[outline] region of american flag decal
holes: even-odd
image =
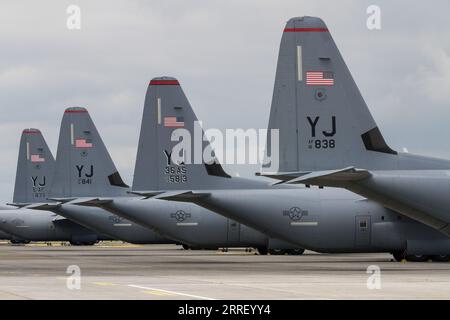
[[[170,117],[164,117],[164,127],[184,127],[184,118],[182,117],[168,116]]]
[[[45,158],[41,157],[41,155],[37,154],[32,154],[30,158],[31,162],[35,163],[38,162],[45,162]]]
[[[306,84],[311,86],[315,85],[328,86],[333,86],[334,84],[334,76],[333,72],[313,71],[307,71],[306,74]]]
[[[88,140],[84,139],[76,139],[75,142],[75,147],[78,148],[92,148],[93,146],[92,142]]]

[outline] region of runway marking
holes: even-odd
[[[128,244],[125,244],[121,245],[95,245],[95,247],[100,248],[138,248],[142,247],[142,245]]]
[[[143,293],[150,294],[150,295],[167,296],[174,296],[174,294],[164,292],[160,291],[149,290],[145,290],[144,292],[143,290]]]
[[[156,291],[163,292],[174,295],[178,295],[205,300],[216,300],[216,299],[208,297],[201,296],[189,294],[173,291],[160,289],[147,287],[136,285],[127,285],[130,287],[141,289],[148,291]]]
[[[110,282],[93,282],[93,284],[100,286],[116,286],[119,285],[111,282]]]

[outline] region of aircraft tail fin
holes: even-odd
[[[37,129],[25,129],[22,133],[19,150],[18,160],[15,183],[13,199],[14,204],[27,204],[47,201],[53,177],[55,162],[54,158],[41,132]]]
[[[59,138],[56,162],[56,166],[54,180],[51,190],[51,198],[57,198],[83,197],[102,196],[115,196],[126,195],[128,187],[123,181],[112,160],[88,112],[85,108],[74,107],[66,109],[62,120]]]
[[[395,162],[397,152],[393,150],[387,145],[370,112],[326,25],[320,18],[310,17],[291,18],[285,26],[280,45],[269,124],[269,129],[279,129],[280,142],[279,149],[279,172],[285,172],[327,170],[352,166],[372,169],[376,167],[379,159],[383,157],[384,165]],[[271,154],[270,138],[266,150]]]
[[[162,190],[203,188],[207,185],[215,185],[221,179],[231,178],[217,162],[211,161],[203,162],[203,152],[210,142],[203,141],[197,146],[194,141],[194,134],[203,136],[203,131],[194,112],[177,79],[169,77],[158,77],[150,81],[146,94],[133,182],[132,191]],[[196,152],[196,148],[200,148],[200,153]]]

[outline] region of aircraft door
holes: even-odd
[[[231,242],[239,242],[240,240],[240,224],[234,220],[228,219],[228,241]]]
[[[355,217],[355,245],[358,247],[365,247],[370,245],[371,241],[371,217],[368,215],[359,215]]]

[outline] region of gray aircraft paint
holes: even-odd
[[[305,248],[323,252],[368,252],[373,251],[396,252],[407,252],[411,254],[450,254],[450,242],[448,238],[424,225],[398,215],[373,202],[365,200],[359,196],[339,189],[314,190],[307,188],[288,190],[275,186],[271,189],[258,182],[251,186],[242,184],[241,190],[236,191],[234,186],[239,185],[239,179],[222,176],[218,177],[201,170],[205,167],[201,165],[185,165],[197,168],[196,174],[188,177],[188,183],[166,184],[162,171],[164,162],[160,158],[159,163],[160,171],[155,171],[158,161],[146,170],[153,170],[153,178],[165,181],[153,188],[180,189],[156,197],[171,200],[192,202],[259,230],[273,237],[277,237]],[[140,146],[146,146],[147,158],[150,154],[152,137],[158,137],[158,150],[161,151],[161,145],[168,145],[168,151],[175,142],[165,142],[161,138],[168,140],[170,135],[161,135],[159,130],[145,136],[144,126],[153,120],[154,125],[156,115],[155,108],[158,98],[162,99],[162,93],[155,90],[154,95],[145,99],[152,101],[143,117],[148,119],[142,123]],[[282,40],[279,64],[286,68],[288,56]],[[289,211],[294,208],[301,212],[307,211],[309,215],[301,216],[298,221],[289,217]],[[188,101],[175,103],[178,111],[190,109]],[[192,130],[192,121],[196,120],[195,115],[185,119],[185,129]],[[171,89],[176,90],[178,84],[162,88],[169,95]],[[148,190],[145,185],[133,185],[133,190]],[[292,19],[285,29],[296,29]],[[286,154],[291,150],[284,148],[279,154]],[[181,191],[190,186],[194,189],[188,191]],[[360,222],[368,227],[361,229]],[[278,72],[276,83],[280,84]],[[317,26],[311,25],[306,28],[317,28]],[[297,126],[294,120],[291,126]],[[279,128],[282,135],[284,128]],[[273,100],[278,103],[278,97]],[[288,30],[285,34],[292,33]],[[289,170],[297,169],[293,167]]]
[[[49,149],[41,132],[37,129],[25,129],[22,133],[19,149],[15,184],[13,200],[15,205],[19,206],[47,201],[53,176],[55,163],[54,157]],[[9,209],[0,211],[0,229],[11,234],[14,238],[32,241],[70,241],[76,243],[92,243],[105,237],[97,235],[96,233],[51,212],[37,212],[25,208],[15,209]]]
[[[5,232],[1,231],[0,232],[0,240],[11,240],[12,238],[13,237],[9,234]]]
[[[375,202],[367,200],[348,191],[334,188],[319,189],[313,188],[303,188],[299,190],[242,190],[238,193],[231,190],[219,190],[212,192],[210,196],[199,198],[189,198],[189,200],[252,227],[273,237],[280,238],[308,249],[320,252],[406,252],[410,254],[450,254],[450,241],[446,236],[427,226],[387,209]],[[364,237],[366,241],[359,241]]]
[[[61,201],[63,203],[35,206],[34,209],[46,209],[65,217],[79,224],[111,238],[133,243],[173,243],[151,230],[112,214],[100,208],[82,207],[73,205],[69,200],[95,196],[127,196],[128,187],[122,180],[89,114],[85,108],[74,107],[66,109],[62,120],[58,145],[54,179],[50,193],[50,198]]]
[[[18,209],[1,215],[0,220],[0,229],[1,229],[21,239],[25,239],[31,241],[67,241],[79,244],[92,244],[99,240],[111,240],[111,238],[100,235],[67,219],[50,212],[43,211],[39,212],[28,209]]]
[[[282,38],[269,123],[269,129],[280,128],[280,167],[277,173],[264,172],[262,174],[284,180],[294,179],[290,182],[344,187],[414,219],[441,231],[445,234],[450,234],[450,203],[447,198],[450,191],[450,181],[449,177],[450,161],[398,152],[394,151],[387,145],[338,50],[325,24],[321,19],[312,17],[292,18],[288,23]],[[306,80],[308,70],[326,72],[334,77],[334,85],[313,85]],[[303,78],[298,78],[298,64],[301,63]],[[296,56],[300,46],[303,56],[300,62]],[[343,172],[328,172],[337,169],[348,169]]]
[[[192,187],[206,187],[219,184],[226,188],[268,188],[267,183],[242,179],[231,179],[223,170],[219,163],[208,166],[203,164],[187,164],[180,166],[168,161],[164,151],[170,152],[176,143],[170,140],[170,136],[175,128],[164,126],[164,118],[175,116],[183,119],[185,129],[193,132],[193,123],[197,119],[184,93],[176,79],[167,77],[160,77],[152,80],[149,85],[145,100],[133,185],[133,191],[151,194],[169,190]],[[104,208],[114,213],[158,231],[166,236],[193,247],[209,248],[226,247],[247,247],[292,249],[297,246],[274,239],[270,239],[262,233],[193,204],[173,203],[156,199],[126,198],[113,198],[101,204]],[[170,181],[184,181],[180,184]]]
[[[163,200],[151,199],[141,200],[141,198],[115,198],[112,202],[103,205],[104,208],[119,215],[141,224],[158,232],[169,238],[192,247],[197,248],[213,249],[227,247],[272,247],[270,241],[267,236],[246,226],[225,218],[215,213],[200,207],[194,204],[184,203],[171,203]],[[290,249],[295,247],[293,244],[277,244],[276,248]]]

